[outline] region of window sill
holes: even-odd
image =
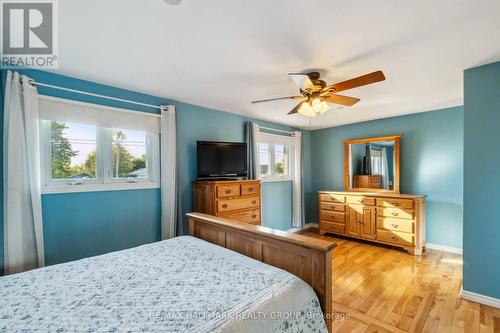
[[[293,180],[290,178],[262,178],[260,179],[261,183],[283,182],[290,182]]]
[[[120,183],[92,184],[70,185],[51,185],[42,187],[42,194],[68,193],[89,192],[111,191],[132,190],[147,189],[151,189],[160,188],[160,184],[149,182],[145,182],[141,183]]]

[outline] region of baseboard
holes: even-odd
[[[463,253],[462,249],[458,248],[441,245],[437,244],[427,243],[425,244],[425,248],[430,249],[437,250],[450,253],[459,254],[463,254]]]
[[[492,307],[500,309],[500,299],[498,299],[491,297],[472,292],[466,291],[462,289],[461,290],[460,295],[462,299],[478,303]]]
[[[318,223],[306,223],[304,226],[300,227],[296,227],[286,230],[288,232],[296,232],[307,229],[313,227],[318,228]]]

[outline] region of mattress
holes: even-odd
[[[287,272],[193,237],[183,236],[134,248],[12,275],[0,278],[0,332],[238,332],[327,332],[318,300],[312,288],[297,277]]]

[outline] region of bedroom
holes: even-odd
[[[242,265],[236,276],[250,278],[259,271],[279,285],[277,277],[290,279],[290,285],[282,286],[284,296],[267,298],[269,309],[284,316],[305,307],[295,293],[307,293],[303,300],[320,300],[313,312],[326,314],[318,323],[335,332],[498,332],[500,328],[500,223],[497,212],[499,176],[498,169],[500,58],[500,5],[495,1],[424,1],[402,4],[396,1],[343,3],[336,1],[181,1],[68,1],[44,1],[32,8],[17,1],[2,1],[2,53],[1,74],[3,199],[0,238],[0,298],[0,331],[75,331],[78,318],[88,319],[80,329],[99,328],[91,316],[107,305],[116,312],[99,318],[108,325],[100,330],[165,331],[188,331],[185,320],[164,319],[164,311],[182,311],[166,301],[143,308],[142,317],[119,302],[153,302],[161,286],[172,292],[164,296],[185,302],[192,294],[175,297],[175,274],[164,280],[152,273],[183,264],[181,236],[190,235],[188,213],[198,211],[230,218],[238,224],[227,226],[222,220],[200,221],[208,217],[192,216],[191,234],[235,251],[227,251],[204,242],[185,245],[205,258],[210,250]],[[201,174],[198,141],[246,144],[244,176],[233,183],[217,183],[212,179],[195,183]],[[196,321],[193,331],[275,331],[296,329],[288,319]],[[240,289],[215,290],[228,303],[192,311],[234,313]],[[110,279],[107,286],[96,277],[127,275],[143,278],[137,290],[122,280]],[[9,284],[28,278],[29,297],[13,294]],[[70,315],[56,327],[48,314],[54,306]],[[146,265],[123,263],[126,255],[139,257],[154,253]],[[245,284],[246,292],[260,294],[274,285]],[[60,296],[41,297],[70,284],[76,294],[66,287],[66,306]],[[318,88],[326,105],[311,117]],[[212,278],[226,275],[200,259],[190,258],[206,269],[214,269]],[[412,217],[392,216],[395,202]],[[108,304],[97,286],[105,287],[114,298]],[[50,274],[52,282],[41,289],[36,282]],[[377,73],[353,83],[346,90],[346,81],[371,73]],[[258,103],[252,101],[290,96],[294,98]],[[244,312],[261,311],[256,300]],[[50,34],[36,29],[50,21]],[[43,300],[43,308],[35,311],[33,299]],[[354,186],[369,178],[374,184]],[[117,287],[131,292],[120,297]],[[288,112],[309,102],[294,115]],[[188,271],[187,281],[199,275]],[[79,275],[72,275],[68,268],[78,269]],[[177,256],[169,256],[168,243]],[[197,191],[204,182],[213,185]],[[199,304],[211,297],[202,294]],[[51,52],[39,51],[48,45]]]

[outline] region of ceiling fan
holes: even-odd
[[[179,5],[182,1],[183,0],[162,0],[167,4],[175,6]]]
[[[322,114],[330,109],[327,103],[339,104],[345,106],[351,106],[360,101],[360,99],[347,96],[339,95],[336,93],[346,90],[374,83],[385,80],[385,77],[382,71],[377,71],[372,73],[357,77],[349,80],[334,84],[328,85],[325,81],[320,79],[320,72],[300,73],[291,73],[287,75],[299,86],[299,90],[301,95],[275,98],[253,101],[251,103],[259,103],[287,99],[300,100],[300,103],[291,110],[288,115],[298,113],[308,117],[315,117],[318,113]]]

